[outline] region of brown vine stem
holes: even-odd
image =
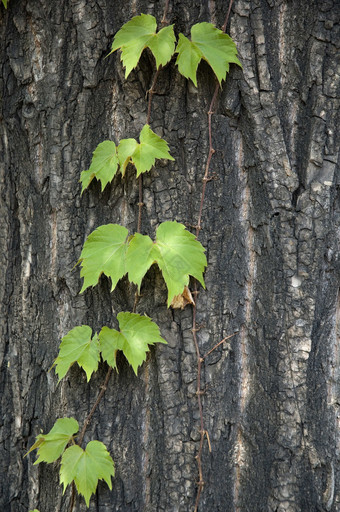
[[[204,443],[204,439],[207,438],[210,450],[209,434],[204,427],[204,422],[202,400],[202,396],[204,392],[202,388],[201,381],[202,365],[206,356],[214,350],[223,342],[228,338],[223,340],[204,356],[201,356],[197,337],[198,330],[196,321],[197,313],[198,287],[195,281],[194,288],[195,303],[193,306],[193,315],[192,328],[193,338],[197,359],[197,368],[196,391],[200,420],[200,439],[198,452],[196,456],[198,471],[197,494],[196,496],[194,512],[197,512],[201,495],[205,482],[204,483],[202,464],[202,456]],[[213,178],[209,175],[211,160],[215,151],[212,142],[212,117],[219,91],[219,84],[217,83],[215,89],[208,111],[208,127],[209,149],[204,175],[202,181],[203,182],[201,196],[198,218],[196,226],[196,238],[198,238],[202,227],[202,220],[203,208],[207,183]],[[221,30],[225,33],[231,10],[234,0],[229,0],[229,5],[225,20]]]
[[[150,124],[151,115],[152,101],[153,95],[155,92],[155,88],[158,77],[162,66],[160,66],[157,70],[154,76],[151,87],[147,92],[148,98],[148,107],[147,111],[146,124]],[[139,189],[138,215],[137,232],[140,233],[141,231],[142,214],[142,210],[144,205],[143,200],[143,183],[142,174],[140,174],[138,179]]]
[[[112,372],[112,367],[109,367],[105,379],[104,383],[101,387],[101,389],[93,406],[90,412],[86,418],[82,429],[77,441],[77,445],[81,446],[88,426],[107,388]],[[72,481],[72,491],[69,511],[72,512],[74,507],[75,499],[75,485]]]
[[[156,71],[152,83],[151,88],[147,91],[148,101],[148,106],[147,113],[146,124],[150,125],[152,103],[152,99],[155,92],[155,88],[159,74],[163,66],[160,66]],[[137,232],[140,233],[141,229],[142,214],[142,210],[144,205],[143,200],[143,179],[141,173],[138,179],[139,185],[139,194],[138,211],[138,215]],[[164,26],[168,24],[168,22],[166,19],[168,13],[169,5],[169,0],[166,0],[164,8],[163,15],[161,22],[161,25]]]
[[[154,75],[152,83],[150,88],[147,92],[148,102],[147,114],[146,119],[146,124],[150,125],[153,95],[155,94],[155,89],[159,74],[162,68],[161,64],[156,71]],[[143,199],[143,178],[141,173],[138,179],[139,192],[138,211],[137,233],[141,233],[142,213],[144,204]],[[168,22],[166,19],[168,13],[169,5],[169,0],[166,0],[164,8],[163,15],[161,22],[161,25],[164,26],[168,24]],[[133,312],[135,312],[137,306],[138,298],[138,292],[136,292],[135,300],[133,308]]]

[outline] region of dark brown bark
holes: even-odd
[[[232,66],[212,120],[214,152],[211,169],[217,178],[207,184],[200,239],[207,251],[206,291],[200,291],[197,312],[199,347],[203,355],[228,334],[239,332],[205,359],[202,370],[204,424],[210,437],[212,452],[204,444],[202,464],[205,483],[200,502],[200,512],[288,512],[339,511],[339,343],[340,332],[339,269],[340,179],[339,174],[340,4],[336,1],[234,0],[228,30],[237,44],[244,71]],[[116,31],[136,13],[153,13],[160,22],[165,3],[153,2],[10,0],[7,12],[0,7],[1,72],[0,261],[0,365],[0,510],[16,512],[37,508],[42,512],[67,512],[71,491],[62,496],[57,464],[33,466],[35,454],[22,458],[42,428],[46,433],[58,417],[74,416],[81,425],[94,403],[108,368],[103,364],[88,385],[83,371],[74,366],[59,385],[51,367],[62,336],[75,325],[88,324],[96,331],[104,325],[114,326],[116,312],[133,309],[135,291],[124,278],[111,295],[109,282],[103,277],[98,287],[79,295],[81,283],[75,264],[86,236],[101,223],[117,222],[127,226],[132,234],[137,228],[139,189],[132,171],[110,184],[103,193],[95,182],[80,198],[79,174],[89,166],[93,150],[101,140],[137,136],[146,118],[148,105],[145,96],[153,81],[154,59],[145,51],[137,69],[126,81],[118,55],[105,59]],[[168,345],[154,347],[137,378],[121,357],[118,361],[119,375],[114,374],[83,440],[99,439],[107,445],[117,465],[112,492],[102,483],[90,504],[90,511],[186,512],[194,508],[198,479],[196,459],[200,425],[196,394],[197,360],[192,335],[192,310],[176,311],[167,309],[165,287],[159,272],[152,268],[145,279],[137,311],[150,315],[160,326]],[[144,208],[141,231],[152,236],[159,222],[173,219],[196,226],[208,147],[207,112],[216,84],[207,64],[200,65],[197,90],[179,75],[173,62],[159,74],[151,112],[151,128],[168,140],[175,163],[159,163],[143,179]],[[229,1],[170,0],[168,20],[187,35],[191,25],[202,20],[223,25]],[[75,510],[85,511],[84,500],[77,498]]]

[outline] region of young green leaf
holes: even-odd
[[[64,492],[69,484],[74,480],[78,493],[84,496],[87,507],[89,506],[89,502],[91,495],[95,493],[99,479],[104,479],[111,491],[112,487],[111,477],[115,475],[114,467],[114,463],[104,444],[98,441],[90,441],[84,450],[78,445],[71,446],[65,451],[62,457],[60,471],[60,482],[64,487]]]
[[[62,339],[59,350],[59,354],[54,362],[53,366],[56,366],[56,372],[59,378],[59,381],[65,376],[71,365],[77,362],[79,366],[83,368],[87,376],[87,381],[89,381],[93,372],[97,370],[100,357],[98,337],[96,333],[92,338],[92,330],[89,326],[83,325],[74,328],[65,335]]]
[[[139,366],[146,360],[146,354],[149,350],[149,346],[158,343],[167,343],[160,335],[158,326],[150,318],[133,313],[126,312],[122,312],[117,315],[120,331],[106,327],[103,327],[99,334],[100,345],[103,359],[114,368],[116,367],[116,354],[118,350],[122,350],[126,358],[136,374]]]
[[[56,422],[48,434],[40,434],[36,437],[36,441],[26,454],[26,455],[35,449],[38,449],[38,458],[34,464],[38,464],[43,461],[49,463],[53,462],[59,458],[67,445],[78,431],[79,429],[79,423],[73,418],[59,418]]]
[[[128,163],[131,162],[135,165],[137,172],[137,177],[142,173],[150,170],[155,163],[156,158],[159,159],[175,160],[170,154],[167,142],[157,135],[150,129],[149,125],[145,125],[140,132],[140,143],[139,145],[135,139],[125,139],[121,140],[118,146],[118,157],[122,174],[124,175]]]
[[[118,169],[118,157],[115,143],[112,141],[104,141],[99,144],[93,153],[93,157],[91,162],[90,169],[82,171],[80,181],[82,184],[82,194],[89,185],[94,177],[101,182],[102,192],[107,184],[107,183],[111,182]]]
[[[172,299],[183,292],[184,288],[188,285],[190,275],[194,277],[204,286],[203,272],[207,263],[203,246],[196,240],[194,235],[185,229],[184,225],[180,224],[175,221],[168,221],[161,224],[157,229],[155,244],[149,237],[136,234],[131,239],[127,252],[126,264],[129,280],[137,284],[140,289],[142,279],[147,271],[153,263],[157,263],[162,273],[168,289],[168,306],[170,306]]]
[[[125,264],[125,257],[127,246],[127,239],[128,231],[125,227],[115,224],[107,224],[99,227],[89,235],[85,243],[79,259],[82,267],[80,275],[85,279],[80,293],[90,286],[96,285],[101,274],[104,273],[107,277],[111,278],[112,286],[111,290],[113,290],[118,282],[126,273]]]
[[[169,62],[174,52],[175,46],[175,37],[172,25],[161,29],[157,34],[156,32],[157,26],[156,19],[151,15],[142,14],[133,18],[124,25],[117,33],[114,38],[111,51],[109,55],[120,48],[121,50],[121,59],[126,69],[125,74],[126,79],[130,73],[137,65],[144,49],[148,47],[153,54],[156,60],[156,64],[157,70],[161,65],[164,66]]]
[[[187,78],[190,78],[197,88],[197,79],[196,75],[199,62],[203,59],[208,63],[214,72],[220,84],[226,78],[226,74],[229,70],[229,64],[234,63],[242,67],[240,62],[237,57],[237,51],[236,46],[232,39],[226,34],[209,23],[203,22],[194,25],[191,29],[191,41],[182,34],[179,34],[179,41],[176,50],[178,54],[176,63],[181,74]]]
[[[7,9],[8,0],[2,0],[2,2],[6,9]]]

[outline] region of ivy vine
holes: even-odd
[[[170,153],[168,143],[151,130],[149,126],[152,96],[159,71],[177,54],[176,63],[179,72],[197,87],[197,68],[202,59],[208,63],[216,77],[218,83],[210,109],[211,114],[221,82],[225,79],[231,63],[241,66],[234,41],[223,30],[218,29],[210,23],[197,23],[191,29],[191,39],[179,33],[177,45],[173,25],[165,26],[158,31],[156,19],[151,15],[142,14],[129,20],[115,35],[109,55],[119,50],[126,78],[137,65],[143,51],[148,48],[155,58],[156,70],[149,96],[147,121],[139,135],[139,142],[132,138],[120,140],[118,144],[109,140],[101,142],[94,151],[89,169],[82,171],[80,178],[82,195],[94,179],[100,182],[102,191],[119,172],[124,176],[128,164],[134,166],[139,183],[139,207],[137,232],[130,235],[125,227],[118,224],[108,224],[97,227],[86,239],[78,262],[83,283],[80,294],[90,287],[96,286],[101,275],[106,275],[111,281],[111,292],[115,288],[119,280],[127,274],[128,280],[137,286],[135,303],[132,311],[122,312],[117,315],[119,331],[104,325],[99,333],[93,333],[91,327],[86,325],[74,327],[62,338],[58,355],[53,364],[59,380],[63,379],[72,365],[77,364],[85,371],[88,382],[97,369],[100,361],[106,362],[109,368],[104,384],[80,432],[77,420],[73,418],[59,418],[47,434],[38,434],[35,442],[26,455],[36,449],[38,457],[35,464],[43,462],[50,463],[60,459],[60,481],[64,491],[72,484],[71,512],[74,505],[74,488],[84,497],[87,507],[100,479],[105,481],[110,489],[115,472],[114,463],[105,445],[97,440],[90,441],[84,450],[81,446],[86,429],[107,386],[112,371],[116,369],[116,358],[118,350],[122,352],[135,373],[145,360],[149,347],[157,343],[166,343],[156,323],[146,316],[135,313],[143,278],[153,263],[159,266],[168,291],[167,306],[178,307],[182,298],[193,305],[193,335],[198,358],[197,386],[201,421],[201,440],[198,464],[199,472],[198,496],[196,500],[196,511],[203,484],[201,463],[200,459],[204,437],[208,436],[203,427],[202,405],[200,399],[200,367],[205,356],[200,356],[196,336],[196,306],[188,288],[190,276],[195,279],[194,292],[196,298],[198,293],[197,282],[205,287],[203,274],[207,264],[204,248],[197,239],[201,228],[202,209],[206,184],[209,179],[209,166],[213,152],[211,140],[211,115],[209,119],[210,150],[204,177],[200,212],[195,235],[186,229],[184,225],[175,221],[167,221],[160,224],[156,231],[154,240],[140,232],[143,201],[142,174],[151,171],[157,159],[174,160]],[[161,25],[166,25],[167,3]],[[215,346],[207,355],[226,339]],[[7,8],[7,0],[2,1]]]

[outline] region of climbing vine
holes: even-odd
[[[60,479],[64,492],[68,486],[72,486],[70,512],[74,507],[75,489],[84,497],[87,506],[101,479],[111,488],[115,470],[114,463],[105,445],[97,440],[91,440],[83,450],[81,445],[88,425],[107,387],[112,371],[116,369],[116,358],[118,350],[122,352],[135,373],[146,359],[146,355],[151,345],[167,342],[161,336],[159,328],[151,318],[135,313],[143,278],[154,263],[158,266],[167,288],[167,307],[176,307],[181,297],[192,297],[188,287],[190,278],[194,279],[195,302],[192,298],[186,302],[193,304],[193,336],[198,360],[197,381],[197,392],[201,423],[201,440],[197,458],[199,474],[198,489],[195,507],[197,511],[203,484],[201,457],[204,438],[209,436],[204,428],[201,398],[201,365],[207,355],[224,341],[220,342],[204,356],[200,355],[196,334],[196,306],[199,282],[205,288],[203,273],[207,265],[205,250],[198,239],[201,228],[202,211],[206,185],[209,180],[210,161],[213,154],[211,127],[211,116],[219,90],[232,62],[240,66],[235,45],[231,38],[225,34],[226,21],[222,31],[208,23],[198,23],[191,27],[191,39],[179,33],[177,45],[173,26],[166,23],[168,4],[167,0],[161,25],[165,25],[158,32],[156,19],[151,15],[142,14],[131,19],[115,34],[110,54],[119,50],[126,78],[137,65],[143,51],[148,48],[154,56],[156,69],[149,95],[146,123],[140,132],[138,139],[130,138],[120,140],[117,144],[110,140],[102,141],[94,151],[90,167],[80,175],[81,195],[95,180],[100,181],[102,192],[119,172],[123,177],[128,165],[134,166],[139,184],[138,220],[136,233],[129,234],[127,228],[118,224],[108,224],[97,227],[86,239],[78,261],[83,282],[80,294],[90,287],[96,286],[102,273],[111,280],[111,292],[125,275],[136,287],[135,303],[132,310],[117,314],[118,330],[105,326],[97,333],[88,325],[75,326],[62,338],[58,354],[53,364],[59,380],[63,379],[72,365],[77,364],[85,372],[88,382],[96,371],[101,360],[107,363],[108,369],[104,384],[79,433],[79,422],[73,418],[59,418],[47,434],[39,434],[29,452],[36,449],[38,457],[35,464],[43,462],[50,463],[60,460]],[[140,232],[143,202],[142,174],[151,171],[157,159],[173,160],[168,143],[151,130],[150,123],[152,98],[159,72],[169,63],[175,54],[179,72],[197,87],[197,68],[202,59],[206,61],[215,75],[217,82],[216,90],[208,112],[209,136],[209,152],[205,169],[199,214],[195,234],[188,231],[184,225],[175,221],[165,221],[158,226],[154,239]]]

